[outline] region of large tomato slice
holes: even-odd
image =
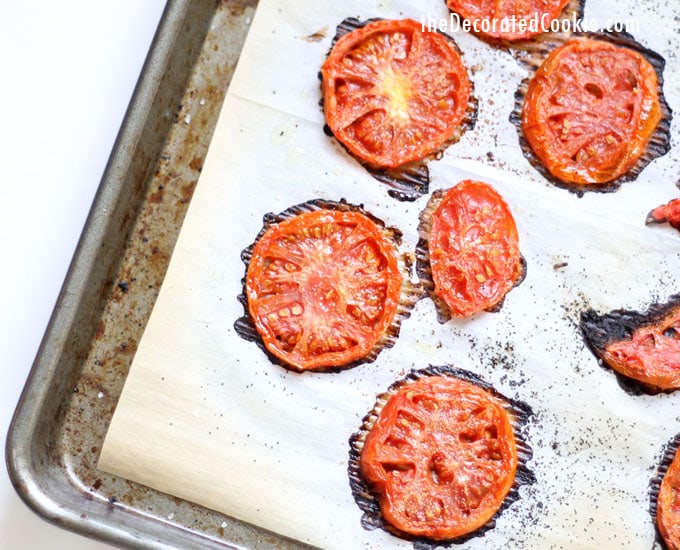
[[[677,451],[661,482],[656,505],[656,518],[658,529],[666,545],[669,550],[680,550],[680,455]]]
[[[644,153],[650,138],[662,117],[658,93],[658,79],[654,68],[644,56],[633,50],[596,39],[578,39],[570,41],[553,51],[537,71],[529,85],[523,106],[521,122],[524,135],[533,152],[549,172],[561,181],[572,184],[602,184],[614,180],[631,169]]]
[[[459,54],[451,40],[437,32],[425,30],[420,22],[408,20],[376,20],[338,38],[321,70],[324,111],[327,123],[334,136],[357,158],[373,167],[394,168],[409,162],[422,159],[443,147],[459,128],[466,112],[471,86]]]
[[[246,291],[249,313],[267,350],[293,368],[303,370],[344,366],[363,358],[378,344],[393,320],[399,303],[402,279],[393,243],[378,224],[360,212],[321,209],[296,215],[268,228],[254,246],[246,277]]]
[[[501,400],[473,383],[447,376],[429,376],[404,385],[385,404],[367,437],[360,458],[361,472],[378,496],[381,512],[386,521],[401,532],[437,540],[449,540],[471,533],[485,524],[499,509],[513,484],[518,464],[516,443],[510,418]]]
[[[587,311],[582,314],[581,327],[587,342],[596,354],[610,367],[624,376],[637,381],[650,388],[664,391],[680,389],[680,295],[675,295],[668,303],[653,306],[647,314],[623,310],[619,310],[600,316],[592,311]]]
[[[432,217],[428,248],[435,294],[445,301],[455,316],[461,317],[492,308],[499,303],[523,275],[523,265],[519,247],[519,237],[513,217],[503,198],[487,183],[465,180],[446,192]]]
[[[516,40],[529,38],[549,29],[552,21],[558,18],[563,9],[570,0],[446,0],[449,9],[466,19],[475,33],[497,39]]]

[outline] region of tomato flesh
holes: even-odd
[[[680,456],[677,451],[672,461],[662,480],[657,500],[657,524],[660,533],[669,550],[680,550]]]
[[[465,68],[457,51],[449,39],[437,32],[423,31],[423,25],[413,20],[381,20],[372,22],[339,38],[321,69],[324,110],[328,126],[336,138],[357,158],[372,166],[394,168],[409,162],[422,159],[438,150],[452,137],[463,121],[471,89]]]
[[[367,437],[360,458],[361,471],[372,488],[378,493],[381,512],[388,523],[402,532],[437,540],[449,540],[471,533],[485,524],[499,509],[513,484],[518,463],[516,445],[510,418],[501,400],[475,384],[455,378],[440,376],[429,376],[403,386],[388,400]]]
[[[557,19],[569,0],[447,0],[446,4],[451,10],[470,22],[473,32],[497,39],[503,39],[512,41],[529,38],[549,29],[552,21]]]
[[[463,317],[491,308],[500,302],[521,276],[522,267],[518,233],[512,214],[502,197],[487,183],[465,180],[446,192],[439,205],[433,214],[428,248],[435,294],[445,301],[455,316]]]
[[[250,315],[267,350],[293,368],[303,370],[343,366],[363,358],[378,344],[393,320],[398,306],[402,279],[393,243],[375,222],[361,213],[352,211],[318,210],[300,214],[269,227],[254,246],[246,277],[246,292]]]
[[[651,211],[648,217],[648,223],[668,223],[674,228],[680,230],[680,199],[674,199],[666,204],[658,207]]]
[[[680,388],[680,306],[661,321],[650,325],[643,326],[634,331],[630,339],[613,342],[606,347],[603,359],[616,370],[629,377],[662,390],[667,390]]]
[[[623,175],[633,167],[645,151],[646,146],[662,117],[662,113],[658,95],[658,79],[654,68],[644,56],[630,49],[617,46],[602,40],[583,39],[571,41],[553,51],[539,69],[529,85],[522,110],[522,130],[533,152],[551,174],[563,182],[580,185],[608,183]]]

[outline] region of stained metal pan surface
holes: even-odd
[[[258,1],[254,0],[169,0],[160,23],[41,346],[18,405],[8,434],[6,460],[11,480],[22,499],[44,519],[70,530],[123,547],[158,548],[293,547],[289,541],[228,517],[96,470],[97,457],[133,356],[161,284],[189,202],[202,167],[214,126]]]

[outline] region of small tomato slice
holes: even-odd
[[[447,0],[446,3],[449,9],[467,20],[475,33],[492,38],[512,41],[530,38],[549,29],[552,21],[558,18],[564,7],[568,4],[569,0]]]
[[[498,510],[513,485],[518,464],[517,448],[510,418],[501,399],[473,383],[447,376],[428,376],[402,386],[389,398],[367,436],[360,458],[361,473],[378,495],[380,509],[385,520],[399,531],[436,540],[449,540],[471,533],[484,525]]]
[[[658,91],[658,79],[654,68],[644,56],[633,50],[596,39],[579,39],[570,41],[553,51],[539,68],[529,85],[523,106],[521,120],[523,134],[537,158],[553,176],[566,183],[581,185],[607,183],[623,175],[633,167],[644,153],[648,143],[662,117]]]
[[[503,198],[487,183],[465,180],[448,191],[433,214],[428,244],[428,250],[435,292],[449,307],[455,316],[463,317],[495,307],[513,287],[523,275],[523,266],[519,246],[519,237],[513,216]]]
[[[680,199],[674,199],[665,204],[653,209],[649,214],[646,221],[648,223],[657,223],[655,224],[667,223],[674,228],[680,230]]]
[[[254,246],[246,275],[246,294],[250,316],[267,350],[296,370],[309,370],[344,366],[364,358],[381,340],[394,318],[399,302],[402,279],[393,243],[376,223],[363,213],[352,211],[318,210],[299,214],[269,227]]]
[[[421,23],[409,19],[373,21],[338,38],[321,70],[324,112],[328,126],[336,138],[358,159],[374,167],[394,168],[409,162],[423,159],[443,147],[459,128],[466,112],[471,86],[458,51],[450,39],[435,31],[424,30]]]
[[[654,390],[668,391],[680,388],[680,295],[675,295],[665,304],[654,304],[647,313],[639,313],[634,311],[618,310],[600,316],[590,309],[581,314],[581,327],[587,342],[596,355],[613,370]]]
[[[634,331],[630,339],[616,341],[607,346],[603,355],[603,360],[613,368],[622,374],[645,384],[664,390],[668,390],[680,388],[680,306],[676,311],[654,324],[641,327]]]
[[[666,545],[669,550],[680,550],[680,455],[677,451],[661,482],[656,507],[656,518],[658,529]]]

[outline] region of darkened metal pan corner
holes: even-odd
[[[138,548],[298,547],[295,543],[211,511],[96,470],[98,454],[125,377],[163,277],[192,192],[199,175],[220,107],[256,4],[256,0],[169,0],[165,9],[54,310],[7,434],[6,461],[11,481],[24,502],[41,517],[61,527],[120,546]]]

